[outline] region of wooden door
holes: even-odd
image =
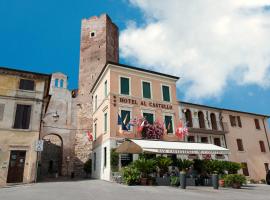
[[[25,161],[26,151],[11,151],[9,165],[8,175],[7,179],[7,183],[18,183],[23,182],[24,167]]]

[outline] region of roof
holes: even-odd
[[[194,106],[198,106],[207,108],[221,110],[223,111],[236,112],[244,114],[246,114],[260,116],[270,118],[270,116],[268,115],[261,114],[255,113],[247,112],[236,110],[223,108],[210,106],[198,104],[188,102],[180,101],[179,102],[179,103],[186,104]]]
[[[22,73],[31,74],[39,76],[44,76],[49,77],[52,75],[50,74],[40,73],[31,71],[21,70],[12,68],[4,67],[0,67],[0,70],[7,71]]]
[[[225,154],[225,155],[229,154],[229,149],[228,149],[218,146],[212,144],[200,143],[177,142],[154,140],[132,139],[128,140],[123,143],[118,147],[117,152],[122,153],[142,153],[144,152],[164,154],[200,154],[198,155],[207,154]]]
[[[99,75],[90,91],[91,93],[95,87],[100,79],[105,70],[109,64],[116,65],[119,67],[125,68],[127,69],[131,69],[144,72],[153,74],[166,77],[177,80],[181,77],[179,77],[171,75],[158,72],[146,69],[141,68],[119,63],[108,61],[102,69]]]

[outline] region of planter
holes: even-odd
[[[156,177],[156,182],[158,186],[169,186],[170,184],[170,177]]]
[[[219,184],[221,187],[225,187],[225,181],[222,179],[219,180]]]
[[[181,172],[180,175],[180,188],[182,189],[186,189],[186,173],[185,172]]]
[[[233,183],[232,186],[232,188],[236,189],[240,189],[241,188],[241,184],[239,183]]]
[[[145,186],[146,184],[147,186],[147,178],[141,178],[140,180],[140,184]]]
[[[219,187],[219,179],[218,174],[212,174],[212,181],[213,187],[214,189],[218,189]]]

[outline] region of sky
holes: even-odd
[[[160,0],[48,0],[0,0],[0,66],[45,73],[62,72],[69,76],[69,89],[78,88],[78,79],[80,40],[80,31],[81,19],[106,13],[110,16],[114,23],[118,25],[120,32],[120,62],[131,65],[163,72],[181,77],[177,84],[177,95],[180,100],[220,107],[270,115],[270,0],[170,0],[166,1]]]

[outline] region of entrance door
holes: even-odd
[[[24,167],[25,161],[26,151],[11,151],[9,165],[8,175],[7,179],[7,183],[18,183],[23,182]]]

